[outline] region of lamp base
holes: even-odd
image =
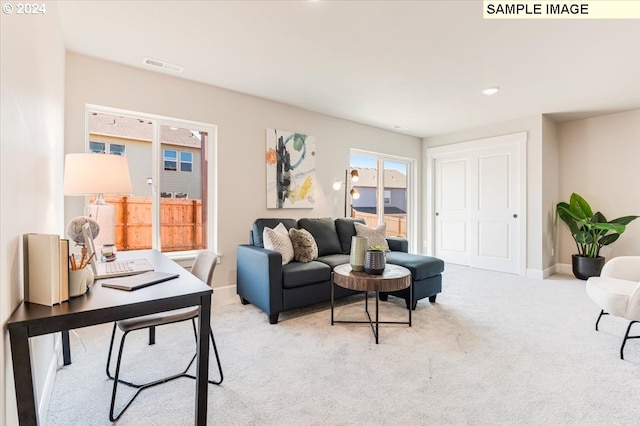
[[[115,210],[114,206],[105,202],[102,196],[99,196],[94,204],[88,204],[85,208],[85,215],[90,217],[96,221],[100,226],[100,230],[98,234],[94,239],[96,252],[99,253],[103,245],[108,244],[115,244]]]

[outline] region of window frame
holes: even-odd
[[[179,151],[171,149],[163,148],[163,159],[162,161],[163,165],[163,169],[164,171],[173,172],[177,172],[178,170],[178,153]],[[175,158],[173,159],[167,156],[167,152],[171,152],[175,154]],[[167,162],[172,162],[175,164],[174,168],[168,168],[167,166]]]
[[[94,153],[105,154],[107,151],[107,146],[108,144],[104,142],[90,141],[89,142],[89,146],[88,144],[89,152]],[[91,144],[102,145],[103,149],[101,151],[97,151],[93,150]]]
[[[130,116],[149,121],[153,125],[152,156],[152,171],[151,182],[154,207],[152,214],[152,248],[161,251],[160,192],[161,173],[164,166],[164,158],[160,138],[160,126],[179,127],[192,129],[208,135],[207,149],[200,154],[207,160],[207,236],[207,249],[218,253],[218,203],[217,172],[218,168],[217,157],[217,125],[201,122],[180,119],[141,112],[108,107],[92,104],[85,104],[85,150],[89,149],[90,114],[95,113]],[[187,259],[193,259],[199,250],[163,252],[169,257],[176,260]],[[85,200],[85,205],[88,201],[88,196]]]
[[[193,152],[187,151],[179,151],[179,156],[178,160],[179,165],[178,167],[178,171],[182,173],[193,173]],[[182,154],[187,154],[191,157],[191,161],[183,161],[182,158]],[[183,164],[189,164],[190,166],[190,170],[183,170],[182,167]]]
[[[377,174],[377,181],[383,185],[378,184],[376,189],[377,217],[379,225],[384,223],[384,162],[388,161],[405,163],[407,167],[407,238],[410,252],[417,253],[418,243],[417,233],[418,227],[417,220],[418,216],[417,205],[417,175],[416,170],[417,160],[412,158],[356,149],[350,149],[349,154],[349,167],[358,167],[351,164],[351,156],[355,156],[368,157],[376,160]]]
[[[122,144],[118,144],[108,143],[108,146],[109,154],[113,155],[117,155],[126,156],[126,145]],[[112,148],[115,146],[122,147],[122,151],[120,152],[113,152]]]

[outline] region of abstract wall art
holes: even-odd
[[[286,208],[313,208],[315,204],[314,189],[316,182],[315,157],[316,153],[316,146],[315,137],[299,133],[274,129],[266,129],[266,182],[267,208],[281,209]]]

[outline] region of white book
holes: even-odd
[[[60,239],[60,303],[64,302],[69,300],[69,239]]]
[[[60,238],[58,235],[46,234],[32,234],[25,234],[23,238],[24,250],[24,263],[25,301],[43,305],[52,306],[60,302],[61,255],[60,254]]]

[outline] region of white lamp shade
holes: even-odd
[[[117,155],[92,153],[74,153],[65,155],[64,188],[64,195],[118,194],[131,194],[132,188],[128,165],[126,157]]]

